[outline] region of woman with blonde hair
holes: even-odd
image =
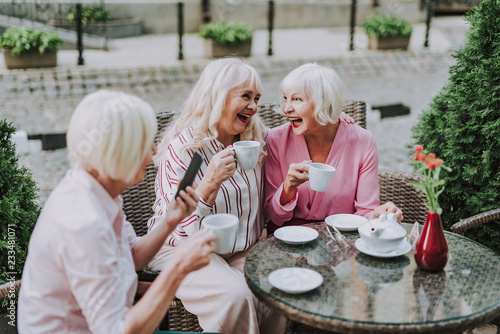
[[[377,217],[383,213],[394,212],[402,221],[402,211],[390,202],[380,206],[379,199],[378,174],[378,154],[375,140],[370,132],[351,122],[346,122],[344,117],[340,117],[343,103],[342,83],[334,70],[314,63],[310,63],[301,66],[289,73],[283,80],[280,87],[283,96],[282,111],[290,119],[288,123],[271,130],[267,140],[268,153],[265,163],[266,188],[265,209],[271,220],[268,226],[269,233],[282,226],[293,225],[301,225],[309,222],[322,221],[330,215],[343,213],[356,214],[368,218]],[[306,183],[309,179],[308,172],[311,161],[328,164],[336,168],[332,181],[324,192],[313,191]]]
[[[210,244],[215,238],[214,234],[203,231],[191,237],[178,250],[137,304],[132,306],[138,285],[136,270],[141,270],[152,258],[178,223],[195,209],[198,198],[193,188],[188,188],[169,206],[169,211],[153,233],[138,238],[124,215],[120,194],[126,189],[143,180],[145,170],[156,150],[153,140],[157,129],[155,113],[149,104],[134,96],[119,92],[103,90],[87,96],[80,102],[72,116],[67,133],[67,141],[72,167],[50,195],[40,215],[31,238],[20,289],[18,327],[20,333],[152,333],[163,318],[174,296],[176,289],[187,274],[209,264],[209,255],[215,248]]]
[[[168,212],[168,205],[173,200],[179,184],[195,152],[199,152],[203,158],[202,165],[194,181],[199,199],[196,209],[193,214],[183,220],[169,237],[156,257],[150,264],[151,269],[159,269],[168,262],[176,247],[180,246],[191,235],[200,229],[202,220],[209,215],[217,213],[228,213],[239,217],[237,234],[232,252],[225,254],[212,254],[210,265],[189,275],[179,288],[176,295],[183,303],[186,309],[197,316],[204,331],[213,331],[225,333],[267,333],[278,334],[284,332],[285,319],[272,312],[254,297],[246,283],[243,270],[246,255],[253,244],[257,242],[264,228],[264,217],[262,209],[263,195],[262,161],[265,154],[264,145],[266,129],[256,114],[262,87],[260,79],[254,68],[238,59],[227,58],[214,61],[207,65],[179,114],[162,139],[157,156],[158,172],[156,180],[156,201],[154,205],[155,214],[148,222],[150,231],[154,231],[159,223]],[[254,169],[245,170],[237,166],[232,145],[239,140],[252,140],[261,142],[260,161]]]

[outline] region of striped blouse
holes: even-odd
[[[239,224],[236,241],[232,253],[247,249],[257,241],[264,227],[264,219],[262,206],[263,198],[263,189],[262,166],[258,165],[254,170],[243,170],[237,167],[233,176],[222,183],[214,204],[210,206],[200,197],[196,210],[182,221],[166,240],[165,245],[177,246],[187,237],[200,229],[201,222],[205,216],[216,213],[230,213],[239,217]],[[170,144],[166,154],[160,163],[155,183],[156,199],[153,207],[154,215],[148,222],[148,227],[151,232],[165,219],[167,209],[177,190],[179,182],[184,176],[193,156],[193,149],[185,150],[181,155],[180,150],[181,146],[188,142],[193,142],[192,128],[184,129]],[[193,185],[197,186],[203,177],[209,163],[214,155],[226,148],[217,140],[212,140],[198,150],[204,159]]]

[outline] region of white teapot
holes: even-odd
[[[363,241],[368,247],[374,251],[382,253],[387,253],[393,251],[401,244],[407,233],[406,229],[398,223],[396,214],[392,213],[383,214],[378,218],[373,219],[362,225],[357,229]]]

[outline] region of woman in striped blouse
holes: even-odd
[[[182,109],[163,137],[155,159],[158,166],[156,182],[156,201],[154,205],[154,215],[148,222],[149,230],[153,231],[163,219],[192,158],[196,150],[203,156],[203,162],[194,182],[199,199],[196,211],[182,221],[168,238],[160,251],[150,264],[151,269],[161,269],[176,247],[200,228],[202,219],[210,214],[221,213],[230,213],[239,217],[237,236],[232,252],[224,255],[212,254],[210,264],[201,270],[192,273],[183,281],[176,294],[182,301],[187,310],[196,315],[203,330],[227,333],[269,333],[278,334],[284,332],[286,322],[284,318],[272,312],[254,297],[247,285],[244,277],[243,268],[246,255],[253,244],[257,242],[264,228],[262,162],[265,152],[264,148],[266,128],[256,115],[258,102],[262,91],[261,81],[255,69],[238,59],[227,58],[214,61],[205,68]],[[236,165],[232,144],[240,140],[254,140],[262,143],[259,164],[253,170],[243,170]]]

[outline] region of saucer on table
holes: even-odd
[[[317,231],[311,228],[302,226],[285,226],[287,227],[282,227],[278,229],[274,232],[274,236],[278,239],[286,243],[291,244],[303,244],[311,241],[317,238],[319,234]]]
[[[268,282],[274,287],[284,292],[291,294],[298,294],[307,292],[315,289],[321,285],[323,281],[323,278],[321,274],[311,269],[295,267],[288,267],[286,268],[282,268],[274,271],[268,275]]]
[[[325,222],[329,225],[335,227],[340,231],[354,231],[358,229],[362,225],[368,221],[365,217],[353,214],[335,214],[325,218]]]
[[[411,250],[411,245],[405,238],[401,243],[396,249],[390,252],[382,253],[375,250],[366,245],[364,241],[360,238],[355,241],[355,247],[361,252],[368,255],[381,258],[386,258],[395,257],[403,255],[407,253]]]

